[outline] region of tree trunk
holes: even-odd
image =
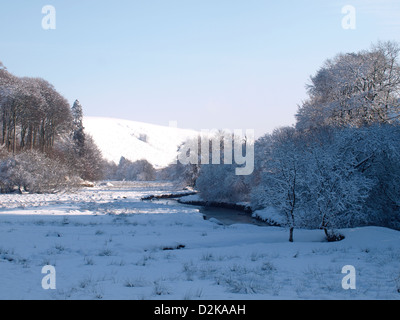
[[[294,231],[294,227],[291,227],[290,229],[290,233],[289,242],[293,243],[294,241],[293,235]]]
[[[26,132],[27,130],[25,126],[23,126],[21,127],[21,131],[20,136],[21,134],[20,141],[20,150],[23,150],[25,147],[25,142]]]
[[[13,124],[13,143],[12,150],[14,156],[16,152],[16,115],[14,112],[13,119],[14,123]]]
[[[3,119],[2,136],[2,144],[5,145],[6,141],[7,124],[6,118],[6,114],[7,113],[3,112]]]

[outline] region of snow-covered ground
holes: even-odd
[[[263,221],[265,221],[272,225],[285,225],[285,221],[284,216],[280,215],[278,211],[271,207],[267,207],[267,208],[261,210],[255,211],[252,215],[253,217]]]
[[[43,195],[0,195],[0,299],[201,299],[236,299],[400,299],[400,232],[376,227],[342,230],[346,237],[345,241],[327,244],[321,231],[295,230],[295,243],[288,243],[288,231],[281,228],[239,224],[227,226],[204,220],[197,208],[166,201],[161,202],[139,201],[142,196],[171,191],[171,186],[161,183],[147,183],[125,184],[121,183],[114,186],[107,185],[85,189],[73,194]],[[343,290],[342,285],[342,267],[351,264],[356,268],[356,290]],[[44,276],[41,272],[44,265],[53,265],[56,271],[56,290],[43,290],[41,283]]]
[[[194,138],[199,134],[195,131],[165,126],[161,126],[133,121],[109,118],[93,117],[84,117],[84,123],[85,131],[91,135],[107,160],[115,162],[117,165],[122,156],[129,160],[134,161],[145,159],[158,168],[165,167],[176,159],[178,147],[189,138]]]

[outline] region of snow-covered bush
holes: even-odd
[[[106,178],[112,180],[117,180],[124,181],[122,180],[133,181],[151,181],[155,180],[156,175],[156,171],[153,165],[146,160],[140,160],[133,162],[129,160],[122,156],[118,165],[112,164],[106,165],[107,171]]]
[[[235,172],[237,166],[233,165],[219,164],[221,165],[205,165],[201,166],[200,173],[196,183],[196,187],[205,201],[214,202],[225,202],[230,203],[245,202],[249,201],[250,186],[247,182],[247,178],[243,176],[237,176]]]
[[[242,153],[245,148],[247,153],[246,139],[224,131],[221,131],[206,139],[202,137],[201,147],[207,149],[202,151],[200,156],[201,164],[196,183],[196,187],[205,201],[214,202],[225,202],[229,203],[248,202],[250,198],[250,185],[251,177],[237,174],[238,167],[235,148],[242,147]]]
[[[171,164],[167,167],[160,170],[157,175],[160,180],[165,180],[172,181],[177,188],[195,187],[195,185],[199,175],[200,165],[190,164],[184,165],[179,162],[177,163]]]
[[[66,166],[62,165],[59,161],[50,159],[41,153],[33,151],[28,151],[15,156],[11,156],[0,161],[0,184],[2,192],[12,192],[14,191],[36,193],[44,193],[55,192],[78,186],[79,182],[78,178],[72,175]]]

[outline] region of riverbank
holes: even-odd
[[[221,208],[242,211],[245,213],[253,214],[253,211],[250,204],[244,203],[236,203],[216,202],[204,201],[199,194],[195,191],[181,191],[183,192],[166,193],[158,195],[149,195],[141,198],[142,201],[158,200],[163,199],[176,199],[178,203],[189,205],[208,207]]]
[[[176,199],[184,197],[196,195],[198,193],[195,191],[182,191],[180,192],[176,192],[157,195],[149,195],[141,198],[142,201],[156,200],[163,199]]]
[[[202,199],[199,193],[195,192],[186,192],[182,191],[182,192],[169,193],[165,194],[155,195],[150,195],[143,198],[142,197],[142,201],[154,200],[169,199],[175,199],[178,203],[186,205],[190,205],[207,208],[215,208],[231,210],[242,212],[245,214],[250,214],[252,218],[258,221],[265,223],[266,225],[279,227],[283,225],[282,219],[277,212],[270,208],[254,211],[249,203],[236,203],[218,202],[214,202],[206,201]]]
[[[221,208],[234,210],[241,211],[245,213],[252,214],[253,212],[251,207],[250,204],[244,203],[236,203],[216,202],[204,201],[198,193],[193,193],[193,194],[180,197],[177,199],[178,203],[189,205],[208,207]]]

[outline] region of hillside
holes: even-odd
[[[156,125],[126,120],[110,118],[90,117],[84,117],[84,126],[87,133],[93,136],[94,140],[107,160],[112,161],[118,164],[121,156],[133,161],[145,159],[158,168],[165,167],[175,159],[177,154],[177,147],[189,137],[193,137],[197,135],[196,131],[182,129]]]

